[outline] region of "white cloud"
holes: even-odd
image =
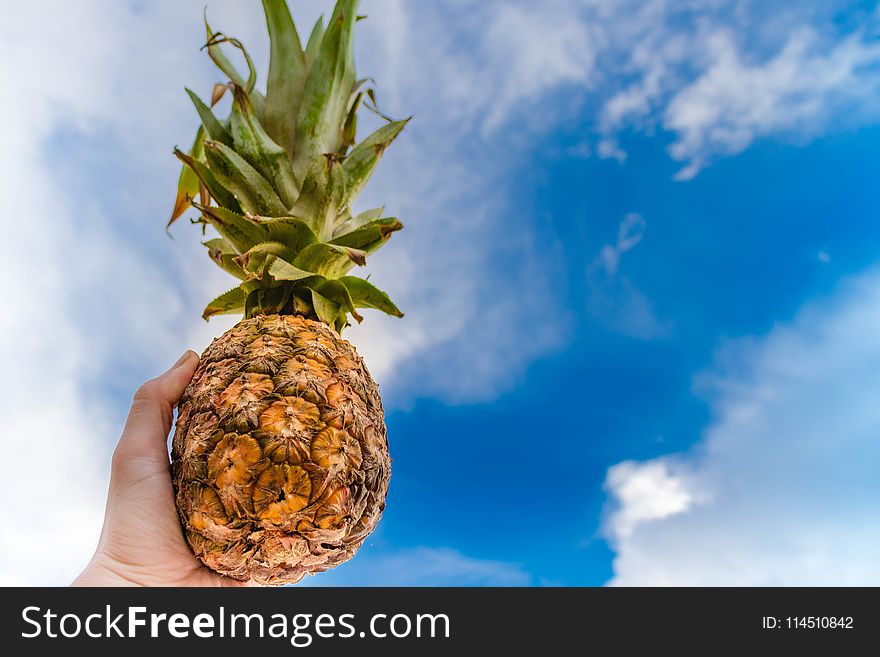
[[[613,159],[622,164],[627,160],[627,153],[623,150],[615,139],[609,138],[605,138],[600,140],[597,146],[597,155],[603,159]]]
[[[11,412],[3,426],[3,447],[16,455],[16,466],[6,470],[2,486],[8,503],[4,519],[8,526],[0,543],[0,581],[4,584],[64,584],[88,558],[95,544],[102,511],[102,490],[110,451],[100,438],[108,429],[103,404],[94,402],[88,387],[88,377],[96,372],[91,354],[104,351],[105,327],[96,324],[89,333],[76,320],[103,316],[104,304],[124,303],[126,298],[106,291],[106,278],[125,258],[116,244],[80,242],[78,233],[93,237],[95,225],[88,226],[89,208],[70,208],[35,148],[48,137],[58,121],[83,122],[106,111],[98,101],[104,60],[115,46],[91,35],[112,32],[112,12],[68,2],[57,7],[34,4],[18,8],[16,20],[6,20],[0,42],[0,56],[7,63],[0,71],[0,98],[4,105],[4,156],[0,181],[0,193],[12,204],[1,220],[5,237],[14,247],[7,250],[6,263],[18,283],[9,285],[0,335],[0,357],[9,373],[0,383],[0,395]],[[70,293],[88,283],[93,297],[77,311]],[[57,52],[79,52],[77,59],[57,56]],[[94,277],[96,267],[106,270]],[[70,30],[75,22],[83,30]]]
[[[671,327],[668,322],[659,319],[656,315],[651,301],[644,295],[626,272],[621,270],[621,260],[624,254],[630,251],[641,242],[645,234],[646,222],[639,213],[629,213],[621,221],[615,241],[603,246],[588,268],[587,275],[587,307],[593,318],[606,328],[636,339],[649,340],[667,335]]]
[[[637,213],[628,213],[619,225],[616,243],[606,245],[600,250],[599,260],[606,273],[613,276],[617,273],[621,255],[631,250],[642,240],[646,227],[646,223],[641,215]]]
[[[688,510],[693,502],[692,494],[682,479],[671,472],[670,464],[660,459],[642,464],[632,461],[626,461],[618,464],[609,469],[605,484],[606,488],[620,505],[609,521],[609,532],[618,539],[628,539],[640,525],[665,518]]]
[[[737,154],[748,147],[755,139],[770,135],[810,137],[832,120],[836,111],[854,111],[858,118],[877,118],[880,108],[875,70],[880,61],[880,45],[865,40],[862,35],[853,35],[831,46],[810,29],[802,28],[793,33],[779,53],[763,63],[750,63],[736,45],[732,36],[723,30],[712,34],[707,43],[711,64],[697,79],[677,92],[668,104],[663,117],[664,127],[675,132],[678,137],[669,149],[673,157],[689,163],[675,176],[679,179],[691,179],[708,159],[715,155]]]
[[[598,58],[605,75],[596,100],[599,108],[596,120],[601,157],[617,156],[619,137],[629,131],[651,135],[660,127],[675,136],[669,154],[684,164],[674,178],[687,181],[714,160],[742,152],[757,139],[770,138],[797,144],[828,132],[876,121],[880,113],[880,99],[876,71],[880,61],[880,45],[876,44],[877,15],[866,17],[860,30],[846,34],[837,27],[834,13],[840,7],[801,3],[770,9],[767,4],[704,0],[681,3],[649,0],[616,3],[588,20],[599,21],[604,39]]]
[[[337,585],[343,581],[345,585],[360,586],[529,586],[534,578],[517,564],[502,561],[471,558],[451,548],[415,547],[377,555],[358,554],[357,560],[345,566],[345,576],[308,578],[302,582],[306,586]]]
[[[880,369],[880,273],[874,271],[846,284],[833,298],[808,306],[790,324],[778,326],[764,338],[732,342],[722,351],[715,371],[701,379],[700,386],[714,393],[715,418],[702,440],[687,452],[640,463],[629,462],[611,468],[605,485],[612,497],[605,530],[615,551],[613,585],[877,585],[880,581],[876,551],[880,536],[880,487],[876,482],[880,457],[880,407],[877,403],[877,374]]]
[[[538,5],[505,3],[486,8],[484,20],[489,24],[485,39],[485,51],[488,56],[485,73],[493,82],[483,89],[487,115],[483,126],[489,131],[498,128],[510,114],[511,110],[518,102],[532,100],[555,87],[566,84],[592,85],[596,52],[596,33],[590,24],[580,20],[571,20],[568,6],[553,2],[545,2]]]
[[[627,153],[620,143],[628,130],[653,135],[659,127],[674,136],[669,154],[684,164],[675,177],[686,181],[717,158],[739,153],[760,137],[800,143],[828,131],[874,121],[880,114],[876,69],[880,61],[880,46],[873,40],[878,17],[868,18],[860,31],[845,34],[835,24],[835,8],[803,4],[772,10],[759,3],[743,3],[736,0],[692,0],[675,3],[660,0],[505,2],[455,0],[439,5],[412,5],[394,0],[370,18],[383,26],[383,49],[395,57],[387,78],[392,98],[402,100],[403,89],[443,110],[432,117],[444,123],[444,131],[460,132],[478,124],[487,138],[513,126],[508,139],[526,144],[561,120],[579,121],[596,157],[625,162]],[[550,102],[561,89],[563,102]]]

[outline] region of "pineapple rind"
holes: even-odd
[[[176,429],[172,444],[172,467],[177,507],[189,544],[202,563],[227,577],[267,584],[294,583],[309,573],[324,571],[351,558],[378,522],[385,505],[390,468],[382,406],[378,388],[354,348],[324,324],[299,317],[275,315],[244,319],[208,347],[179,405]]]

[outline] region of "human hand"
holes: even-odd
[[[122,435],[113,455],[110,482],[103,527],[98,547],[89,564],[71,586],[241,586],[249,584],[224,577],[208,569],[194,556],[184,537],[175,506],[167,443],[173,417],[173,409],[194,374],[199,358],[193,351],[187,351],[167,372],[141,386],[136,393]]]

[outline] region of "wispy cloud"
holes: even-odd
[[[610,70],[608,86],[602,86],[598,122],[600,156],[621,158],[622,153],[615,139],[629,131],[650,134],[660,128],[674,135],[670,156],[684,164],[674,177],[687,181],[714,160],[742,152],[757,139],[770,138],[801,143],[829,130],[876,121],[880,114],[877,98],[880,47],[876,42],[877,16],[866,17],[864,27],[853,33],[841,33],[835,28],[830,6],[825,9],[794,4],[768,18],[768,7],[757,3],[715,2],[670,3],[652,0],[638,3],[616,3],[604,23],[606,38],[601,60]]]
[[[767,61],[751,63],[737,47],[732,36],[724,31],[713,33],[707,41],[711,64],[697,79],[677,92],[667,106],[663,119],[664,127],[675,132],[678,137],[670,148],[671,156],[688,164],[675,175],[680,180],[690,179],[714,156],[740,153],[759,137],[775,135],[803,140],[814,135],[831,121],[853,111],[855,120],[876,119],[880,114],[880,104],[877,100],[877,72],[880,67],[880,44],[868,40],[861,34],[852,35],[835,44],[830,44],[807,27],[794,32],[780,51]]]
[[[880,351],[880,275],[875,270],[843,286],[831,299],[807,307],[789,324],[779,326],[763,338],[732,343],[721,353],[717,369],[701,379],[701,387],[714,393],[715,419],[700,442],[687,452],[640,463],[628,462],[609,469],[606,485],[611,497],[605,530],[615,551],[613,585],[868,585],[880,582],[876,551],[880,535],[877,511],[880,499],[875,477],[880,455],[880,411],[877,380]]]
[[[621,256],[636,246],[643,238],[646,226],[646,222],[639,213],[628,213],[619,225],[616,243],[604,245],[599,254],[598,261],[609,276],[617,275]]]
[[[633,250],[643,239],[647,224],[639,213],[628,213],[619,224],[616,240],[603,246],[590,265],[587,274],[588,309],[594,318],[608,329],[634,338],[648,340],[666,335],[670,328],[668,322],[660,320],[656,315],[651,301],[639,289],[627,272],[621,270],[621,261],[624,255]]]

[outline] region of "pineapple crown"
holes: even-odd
[[[183,164],[169,227],[191,206],[201,213],[193,223],[212,226],[220,236],[204,242],[214,263],[240,280],[240,284],[209,303],[202,316],[243,312],[245,317],[266,314],[297,314],[324,322],[341,332],[350,316],[360,323],[358,308],[374,308],[395,316],[404,316],[386,294],[363,278],[347,274],[354,265],[364,266],[367,255],[381,247],[402,225],[395,217],[384,217],[382,207],[352,216],[351,203],[366,184],[383,153],[410,119],[395,121],[381,115],[388,122],[359,143],[355,143],[358,112],[362,105],[379,113],[369,81],[355,78],[353,36],[358,0],[338,0],[327,27],[319,17],[304,50],[285,0],[262,0],[270,38],[270,62],[265,96],[255,90],[256,70],[246,50],[238,40],[212,31],[205,18],[208,54],[230,82],[215,85],[210,106],[187,88],[201,122],[190,152],[174,151]],[[240,49],[249,71],[245,79],[221,51],[221,43]],[[232,110],[226,119],[217,118],[211,109],[228,90],[232,93]]]

